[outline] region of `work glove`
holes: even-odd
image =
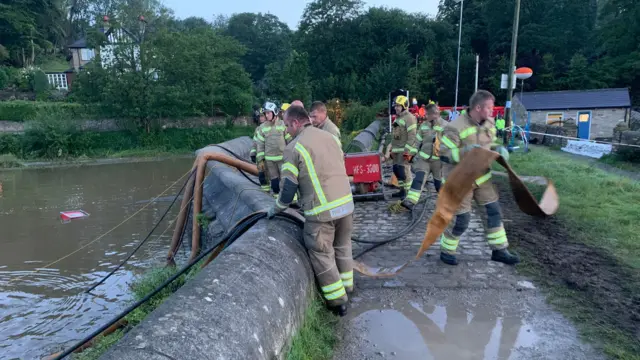
[[[269,208],[269,209],[267,213],[267,218],[270,219],[274,218],[274,216],[278,213],[278,209],[277,209],[275,204]]]
[[[499,146],[494,150],[497,152],[507,161],[509,161],[509,153],[508,149],[503,146]]]
[[[256,163],[256,155],[252,154],[251,157],[251,161],[254,163]]]

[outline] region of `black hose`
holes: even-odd
[[[214,146],[226,151],[239,160],[245,161],[246,162],[250,162],[245,159],[241,157],[229,149],[223,146],[218,144],[211,145]],[[248,180],[254,184],[260,187],[260,183],[250,178],[243,170],[239,169],[238,169],[243,176]]]
[[[62,359],[69,355],[82,346],[130,313],[141,305],[146,302],[187,271],[224,242],[228,242],[227,247],[232,243],[258,221],[267,217],[266,212],[259,212],[250,215],[238,223],[235,227],[233,231],[231,231],[221,239],[213,246],[199,255],[191,262],[177,272],[143,298],[132,304],[115,317],[69,348],[54,358],[54,360]],[[295,219],[297,224],[303,223],[291,215],[284,213],[280,213],[275,215],[289,220]]]
[[[110,277],[122,267],[151,237],[153,233],[158,227],[162,222],[173,206],[191,178],[195,172],[193,168],[190,174],[177,194],[171,203],[161,217],[147,235],[129,254],[125,259],[121,262],[108,274],[99,281],[86,290],[85,289],[85,293],[89,293],[97,287],[102,284]]]

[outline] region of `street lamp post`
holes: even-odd
[[[464,0],[453,0],[457,3],[460,3],[460,10],[459,33],[459,41],[458,45],[457,64],[456,85],[455,94],[454,111],[457,111],[458,97],[459,71],[460,73],[460,63],[461,41],[462,28],[463,12],[463,8]]]
[[[505,109],[505,127],[507,128],[511,127],[512,117],[512,98],[514,89],[513,85],[513,81],[516,58],[517,52],[517,42],[519,22],[520,6],[521,0],[515,0],[514,19],[513,24],[513,28],[510,61],[508,72],[507,99],[507,106]]]

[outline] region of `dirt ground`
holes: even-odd
[[[497,182],[500,193],[500,199],[509,241],[524,260],[524,271],[532,273],[546,289],[556,288],[556,295],[561,294],[562,285],[571,291],[566,292],[570,298],[562,299],[562,295],[556,297],[565,313],[575,320],[587,320],[587,327],[595,324],[618,330],[640,341],[640,276],[632,269],[620,263],[610,255],[599,249],[588,246],[580,242],[577,234],[573,232],[556,216],[545,219],[537,219],[522,213],[515,203],[506,181]]]

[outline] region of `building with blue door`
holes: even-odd
[[[516,122],[520,119],[531,124],[558,126],[570,126],[574,123],[577,128],[577,137],[583,139],[601,139],[612,138],[614,129],[619,122],[629,123],[631,108],[631,102],[628,88],[611,89],[578,90],[543,92],[516,93],[514,100],[514,112],[518,115]]]

